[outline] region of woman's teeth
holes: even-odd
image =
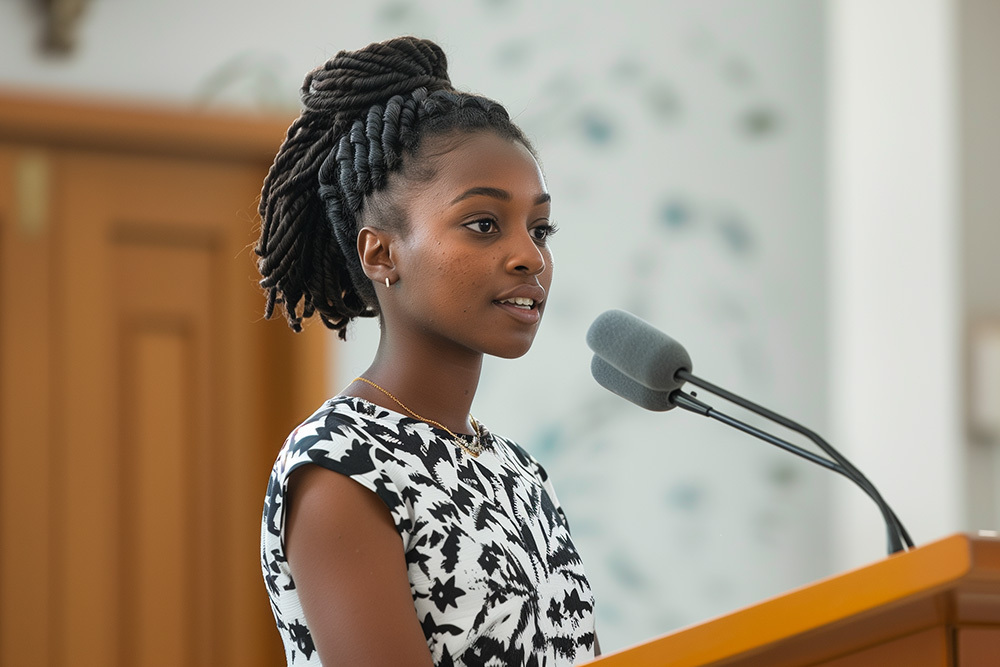
[[[529,298],[515,297],[516,298],[505,299],[499,302],[513,305],[516,307],[524,309],[531,309],[534,305],[534,300]]]

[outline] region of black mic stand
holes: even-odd
[[[857,484],[878,506],[886,525],[888,549],[889,554],[904,551],[906,547],[912,548],[914,544],[904,526],[873,485],[851,462],[817,434],[801,425],[681,369],[676,373],[675,377],[690,383],[778,424],[807,437],[835,461],[831,461],[745,423],[717,411],[694,397],[678,389],[671,392],[670,399],[673,404],[686,410],[715,419],[845,476]]]

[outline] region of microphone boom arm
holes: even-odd
[[[911,548],[915,545],[902,523],[874,486],[849,460],[817,434],[805,427],[795,422],[700,378],[681,368],[676,374],[677,378],[690,383],[808,438],[839,464],[834,469],[856,483],[869,495],[879,508],[886,523],[889,554],[905,550],[904,544]],[[673,397],[682,396],[703,406],[691,411],[712,417],[826,467],[830,467],[813,459],[812,454],[784,441],[780,445],[774,440],[780,440],[763,432],[757,433],[749,426],[715,411],[704,404],[678,390],[674,392]],[[692,409],[677,400],[675,404],[686,409]],[[827,463],[832,463],[821,457],[816,457]],[[726,418],[721,420],[716,414]]]
[[[850,474],[836,463],[770,434],[755,427],[718,411],[700,401],[693,396],[680,390],[675,390],[670,397],[672,402],[678,407],[691,412],[715,419],[719,421],[776,446],[800,457],[850,478]]]

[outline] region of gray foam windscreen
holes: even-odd
[[[690,357],[682,345],[637,316],[622,310],[608,310],[595,319],[587,333],[587,344],[595,354],[623,374],[646,388],[658,392],[670,392],[681,387],[684,382],[675,378],[676,373],[682,369],[690,372],[693,368]]]
[[[599,384],[613,393],[639,406],[648,410],[661,412],[669,410],[675,407],[670,401],[668,392],[655,391],[647,388],[623,374],[599,356],[594,355],[591,364],[592,375]]]

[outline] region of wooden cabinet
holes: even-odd
[[[0,570],[0,664],[21,666],[276,665],[284,661],[259,569],[259,523],[268,471],[285,434],[325,398],[325,331],[317,324],[295,336],[280,319],[265,322],[252,251],[258,226],[255,209],[261,183],[290,119],[254,119],[116,108],[0,95]]]

